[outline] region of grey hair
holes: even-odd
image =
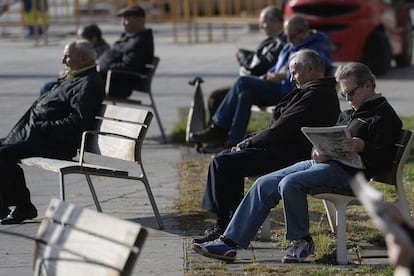
[[[262,11],[264,13],[264,17],[268,20],[273,21],[271,20],[276,20],[282,22],[283,22],[283,14],[279,8],[276,6],[272,5],[264,8]]]
[[[84,39],[78,39],[71,43],[71,45],[76,52],[90,60],[91,62],[95,62],[96,58],[96,52],[93,46],[88,40]]]
[[[295,61],[295,63],[301,64],[303,66],[309,64],[313,64],[316,70],[316,71],[323,72],[325,71],[325,68],[324,63],[319,54],[314,50],[305,48],[298,51],[292,54],[290,58],[290,62]]]
[[[339,66],[335,73],[335,77],[337,81],[338,82],[351,76],[355,77],[357,84],[357,85],[363,85],[366,81],[370,80],[375,89],[376,85],[375,77],[367,65],[357,62],[350,62],[343,65]]]

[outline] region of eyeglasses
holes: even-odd
[[[348,91],[342,92],[340,93],[342,97],[346,98],[350,96],[351,96],[351,97],[355,95],[356,90],[362,86],[359,85],[355,87],[356,88],[351,89]]]

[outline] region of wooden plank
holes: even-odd
[[[130,272],[146,236],[146,230],[137,224],[76,206],[53,198],[46,212],[46,217],[42,222],[36,235],[37,242],[34,251],[34,263],[40,259],[45,261],[42,267],[48,271],[46,275],[126,275]]]
[[[106,118],[118,120],[126,122],[138,123],[139,124],[144,124],[146,121],[148,114],[149,111],[126,107],[122,106],[122,107],[114,105],[103,105],[96,116]]]

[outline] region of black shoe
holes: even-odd
[[[6,208],[8,209],[0,209],[0,220],[6,218],[10,213],[10,209]]]
[[[31,203],[28,207],[24,207],[16,206],[16,208],[12,211],[11,211],[9,215],[3,219],[1,219],[0,224],[4,225],[15,224],[19,224],[28,219],[32,219],[38,216],[37,211],[37,210]]]
[[[190,141],[192,142],[209,143],[213,144],[216,143],[220,143],[224,144],[224,143],[227,138],[227,130],[224,129],[220,127],[213,125],[211,125],[206,129],[199,132],[193,133],[190,134]]]
[[[224,150],[227,149],[223,144],[209,144],[206,146],[201,148],[200,151],[202,153],[210,154],[215,153],[219,153]]]
[[[198,238],[194,238],[192,241],[192,243],[196,243],[198,244],[206,242],[215,240],[220,237],[224,233],[224,229],[216,225],[214,227],[206,230],[204,236]]]

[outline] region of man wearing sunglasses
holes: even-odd
[[[402,126],[402,122],[385,98],[375,92],[375,78],[367,66],[360,63],[349,63],[339,68],[336,77],[342,91],[352,108],[341,113],[336,125],[346,125],[352,137],[343,141],[342,146],[347,152],[359,154],[365,166],[364,170],[350,167],[337,161],[331,160],[316,149],[312,150],[312,159],[300,162],[280,170],[265,175],[257,179],[238,207],[223,235],[214,241],[197,244],[193,243],[193,249],[202,254],[210,257],[232,261],[236,258],[237,247],[247,248],[249,244],[273,207],[282,201],[285,218],[286,237],[291,243],[281,262],[290,263],[303,262],[314,250],[314,244],[309,229],[309,220],[307,200],[307,194],[316,189],[327,188],[350,189],[350,180],[359,172],[363,172],[369,180],[374,173],[390,166],[395,152],[395,143],[399,136]]]

